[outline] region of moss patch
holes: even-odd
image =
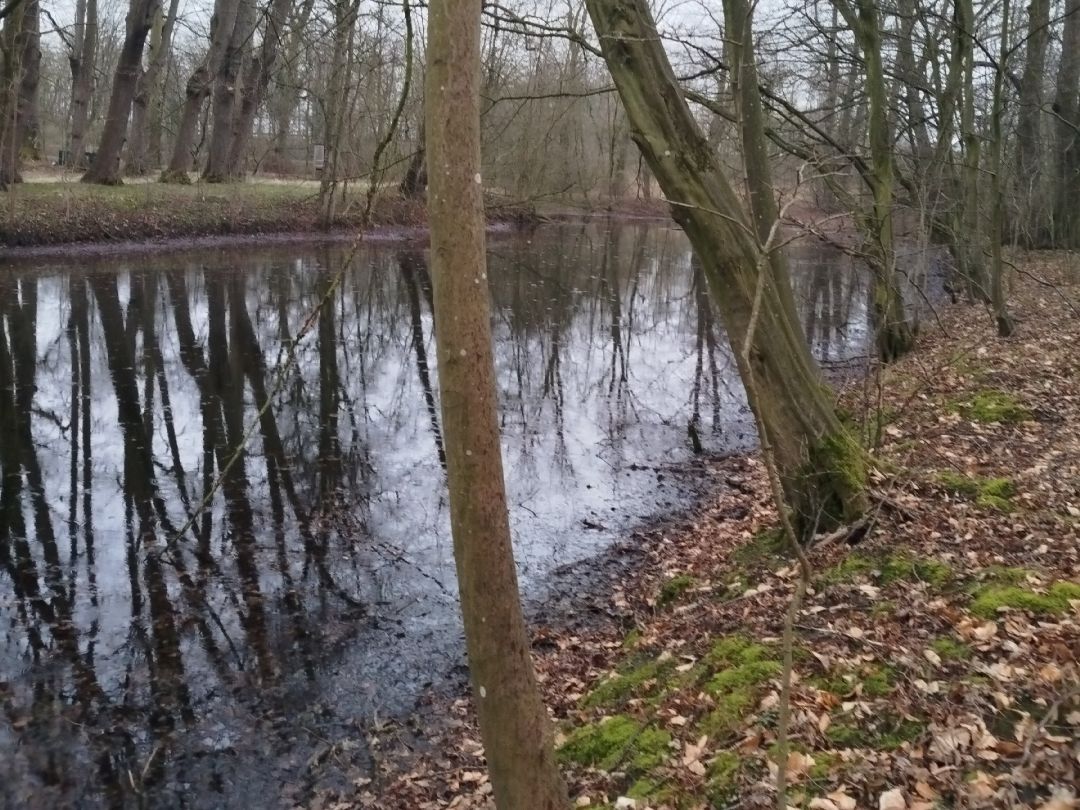
[[[874,578],[879,584],[886,585],[899,581],[916,582],[924,582],[939,587],[952,579],[952,571],[949,566],[942,562],[931,558],[922,558],[902,553],[898,553],[885,557],[874,557],[858,554],[850,554],[836,566],[824,572],[820,580],[826,584],[835,584],[852,582],[860,578]]]
[[[755,567],[760,565],[777,566],[787,558],[787,542],[782,530],[775,528],[760,531],[753,536],[750,541],[741,546],[733,552],[732,559],[743,567]]]
[[[931,648],[940,657],[942,661],[955,661],[964,660],[971,656],[971,652],[970,647],[950,637],[943,637],[936,638],[931,644]]]
[[[709,763],[707,771],[706,794],[711,807],[721,807],[730,803],[737,797],[739,786],[739,777],[742,765],[742,759],[736,754],[729,751],[722,751]]]
[[[648,659],[624,669],[614,676],[598,684],[582,701],[582,705],[586,707],[614,706],[624,702],[633,696],[642,696],[649,693],[656,686],[656,682],[673,669],[676,663],[673,658],[669,657],[664,660],[657,659]]]
[[[782,665],[769,648],[739,636],[732,636],[719,639],[703,662],[703,672],[711,674],[704,688],[715,699],[715,709],[703,720],[703,731],[713,736],[723,736],[734,732],[745,717],[753,710],[765,685],[781,671]]]
[[[1001,609],[1007,608],[1023,610],[1038,614],[1049,615],[1064,613],[1070,608],[1070,601],[1080,600],[1080,583],[1065,581],[1059,581],[1052,584],[1044,594],[1015,585],[989,584],[976,589],[970,609],[974,614],[987,618],[994,616]]]
[[[671,737],[669,733],[651,726],[645,727],[633,718],[626,715],[615,715],[599,722],[586,725],[574,730],[557,752],[560,760],[607,771],[620,767],[633,774],[645,772],[662,764],[669,757]]]
[[[866,725],[856,725],[850,722],[835,722],[826,729],[825,736],[829,743],[839,748],[868,748],[876,750],[894,750],[916,739],[922,734],[925,727],[923,723],[885,714],[880,717],[867,718]]]
[[[842,428],[824,437],[816,446],[809,449],[808,458],[801,475],[801,496],[796,500],[804,506],[802,511],[794,515],[797,531],[803,536],[815,531],[828,531],[838,525],[850,523],[859,518],[865,507],[865,491],[868,463],[867,452],[846,428]]]
[[[1002,511],[1008,511],[1012,508],[1011,499],[1015,493],[1015,487],[1009,479],[1001,477],[989,478],[964,475],[949,471],[939,473],[938,479],[944,488],[950,492],[974,501],[981,507],[998,509]]]
[[[891,693],[895,685],[896,672],[890,667],[884,665],[879,667],[871,667],[865,674],[861,681],[864,694],[871,697],[883,697]]]
[[[687,574],[680,574],[668,580],[662,585],[657,598],[657,607],[663,607],[670,604],[678,599],[687,591],[696,585],[696,580],[691,576]]]
[[[983,423],[1016,423],[1031,419],[1031,411],[1009,393],[998,389],[987,389],[977,393],[969,399],[951,404],[950,408],[971,421]]]

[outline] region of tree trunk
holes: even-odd
[[[403,197],[412,198],[420,196],[427,187],[427,176],[425,142],[425,128],[421,121],[419,136],[415,151],[411,158],[405,174],[399,186],[399,192]]]
[[[244,79],[241,92],[241,104],[235,118],[226,166],[226,173],[229,179],[242,179],[246,173],[246,160],[256,113],[264,97],[277,61],[279,43],[284,32],[285,25],[294,0],[272,0],[262,41],[258,55],[250,61]]]
[[[479,91],[481,0],[445,0],[430,7],[427,82],[427,147],[433,170],[430,177],[430,218],[438,365],[454,550],[473,690],[496,804],[502,810],[562,810],[570,805],[554,758],[552,729],[535,678],[520,601],[509,528],[497,414],[496,387],[490,327],[490,300],[485,265],[485,224],[481,182]]]
[[[241,0],[215,0],[215,10],[210,25],[210,45],[202,61],[189,78],[185,90],[185,100],[169,164],[159,179],[163,182],[190,183],[189,173],[194,163],[194,149],[203,107],[232,36]]]
[[[153,117],[160,117],[163,71],[170,53],[172,36],[178,8],[179,0],[170,0],[168,11],[164,15],[159,7],[150,36],[149,57],[147,69],[140,76],[134,100],[130,139],[127,152],[125,170],[130,175],[141,176],[149,173],[151,166],[150,131]]]
[[[98,31],[98,0],[86,0],[77,17],[73,50],[69,57],[69,62],[72,79],[70,114],[70,133],[68,141],[68,161],[71,168],[80,169],[85,167],[85,137],[89,122],[90,104],[93,88],[93,79],[96,67]]]
[[[228,166],[229,148],[235,122],[236,102],[240,91],[239,82],[244,55],[248,51],[256,20],[255,0],[240,0],[240,7],[237,14],[232,34],[227,46],[213,89],[212,100],[213,117],[210,140],[207,152],[207,163],[202,176],[206,182],[224,182],[229,179]]]
[[[38,91],[42,53],[40,46],[40,9],[38,0],[24,0],[27,4],[24,20],[21,65],[21,78],[18,101],[18,146],[21,158],[41,160],[41,137],[38,107]]]
[[[0,33],[0,99],[0,189],[5,189],[8,185],[19,181],[19,133],[18,120],[19,90],[21,86],[21,64],[22,52],[21,41],[26,11],[26,3],[21,3],[9,12],[3,23],[3,29]]]
[[[1055,152],[1055,207],[1054,226],[1056,247],[1072,249],[1080,248],[1080,157],[1080,0],[1067,0],[1062,38],[1062,53],[1057,79],[1057,84],[1053,109],[1057,116]]]
[[[886,362],[896,359],[910,350],[914,344],[914,335],[906,316],[903,299],[896,281],[892,201],[894,177],[891,135],[888,120],[888,97],[886,89],[879,10],[874,0],[857,0],[857,8],[853,8],[846,0],[832,0],[853,31],[862,53],[865,66],[871,171],[867,176],[873,197],[871,208],[865,219],[870,241],[868,258],[873,272],[872,304],[879,356]]]
[[[1004,73],[1007,69],[1009,52],[1010,0],[1003,0],[1001,9],[1000,48],[999,59],[994,77],[991,114],[990,141],[991,150],[990,161],[991,195],[991,251],[992,257],[990,298],[999,336],[1008,337],[1013,333],[1015,325],[1008,311],[1004,283],[1004,263],[1002,255],[1002,244],[1004,240],[1004,190],[1001,176],[1004,146],[1004,133],[1002,123],[1004,115]]]
[[[126,35],[117,63],[108,110],[100,143],[93,162],[81,182],[109,185],[121,185],[120,158],[127,134],[129,116],[139,74],[144,46],[160,0],[131,0],[126,21]]]
[[[757,232],[685,103],[645,0],[587,0],[587,6],[638,146],[672,206],[674,217],[686,232],[703,267],[744,381],[751,378],[749,402],[766,431],[776,459],[784,492],[800,531],[805,534],[857,518],[866,508],[864,454],[840,423],[798,324],[793,322],[772,274],[759,284],[769,260],[753,235]],[[749,367],[744,364],[741,350],[757,310]]]
[[[1019,183],[1021,211],[1019,224],[1023,241],[1030,245],[1042,244],[1045,236],[1040,221],[1045,208],[1041,183],[1043,155],[1041,137],[1042,111],[1042,92],[1050,34],[1049,26],[1050,0],[1031,0],[1028,10],[1028,21],[1024,68],[1020,82],[1017,121],[1017,179]]]

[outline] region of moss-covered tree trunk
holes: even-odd
[[[496,805],[502,810],[561,810],[570,804],[554,757],[553,736],[536,681],[520,601],[509,528],[498,423],[485,252],[485,228],[481,181],[479,91],[481,0],[443,0],[429,7],[426,91],[426,133],[430,172],[429,201],[438,367],[454,551],[472,684]]]
[[[797,323],[790,316],[784,296],[762,250],[756,230],[684,100],[645,0],[586,0],[605,57],[629,119],[634,140],[670,202],[675,217],[688,236],[705,273],[744,379],[752,378],[750,404],[769,436],[785,495],[802,533],[855,519],[866,509],[864,458],[862,450],[837,419],[831,399]],[[741,349],[749,332],[761,273],[768,273],[753,331],[749,364],[743,362]]]

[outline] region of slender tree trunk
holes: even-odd
[[[1017,121],[1017,180],[1020,185],[1021,212],[1020,219],[1021,237],[1028,245],[1038,245],[1044,241],[1041,222],[1045,209],[1042,183],[1043,148],[1041,135],[1043,112],[1042,107],[1043,83],[1045,79],[1046,55],[1050,40],[1050,0],[1031,0],[1028,10],[1028,21],[1024,68],[1020,81]]]
[[[180,0],[172,0],[166,13],[159,7],[151,33],[147,68],[140,76],[133,104],[131,131],[125,163],[125,169],[128,174],[138,176],[149,174],[151,167],[150,133],[152,126],[152,117],[161,116],[161,103],[163,71],[170,55],[172,36]]]
[[[744,380],[754,375],[749,402],[769,434],[787,501],[803,534],[857,518],[866,509],[864,457],[861,448],[840,424],[798,324],[793,322],[771,271],[769,283],[758,285],[761,272],[768,272],[769,260],[752,234],[757,232],[685,103],[645,0],[586,0],[607,63],[631,125],[633,137],[672,205],[673,215],[686,232],[705,273]],[[750,367],[744,367],[741,349],[755,317]]]
[[[288,16],[294,0],[273,0],[270,6],[267,21],[258,55],[250,61],[244,79],[241,92],[241,104],[235,118],[226,166],[226,173],[229,179],[242,179],[246,173],[245,163],[256,113],[264,97],[277,62],[279,46]]]
[[[236,104],[240,91],[239,81],[245,53],[249,50],[256,19],[255,0],[240,0],[240,5],[230,40],[228,44],[213,88],[212,101],[213,116],[210,140],[207,152],[207,163],[202,176],[206,182],[224,182],[229,179],[228,164],[230,143],[235,122]]]
[[[24,20],[21,65],[21,78],[18,101],[18,147],[22,158],[41,159],[41,137],[38,104],[38,90],[40,79],[41,52],[40,43],[40,8],[38,0],[24,0],[27,4]]]
[[[872,303],[879,356],[886,361],[897,359],[914,346],[914,335],[907,319],[902,295],[896,282],[892,200],[894,182],[893,149],[888,117],[888,101],[882,52],[880,13],[874,0],[856,0],[856,7],[852,7],[846,0],[832,0],[853,31],[862,52],[866,73],[866,91],[868,98],[868,118],[871,172],[868,176],[873,198],[870,213],[865,217],[870,239],[869,258],[874,273]]]
[[[1001,9],[1000,48],[998,64],[994,76],[990,129],[990,169],[992,214],[990,235],[992,260],[990,297],[999,336],[1008,337],[1013,333],[1015,325],[1008,311],[1004,283],[1004,263],[1002,255],[1002,244],[1004,240],[1004,188],[1001,175],[1003,170],[1004,135],[1002,123],[1005,103],[1004,92],[1004,74],[1008,67],[1009,48],[1010,0],[1003,0]]]
[[[93,90],[93,79],[96,67],[98,31],[98,0],[86,0],[81,6],[81,13],[77,10],[77,22],[74,38],[74,49],[69,57],[69,62],[72,79],[70,114],[70,132],[68,140],[68,159],[72,168],[80,169],[85,167],[85,135],[89,125],[90,103]]]
[[[1062,38],[1062,53],[1059,69],[1053,110],[1057,116],[1055,147],[1055,213],[1054,218],[1055,246],[1073,249],[1080,247],[1080,0],[1067,0]]]
[[[419,136],[415,151],[410,160],[405,174],[399,186],[399,192],[403,197],[412,198],[420,196],[427,187],[427,176],[425,142],[425,128],[421,121]]]
[[[194,150],[203,108],[232,36],[241,0],[215,0],[215,9],[210,25],[210,45],[202,61],[189,78],[185,90],[185,100],[169,164],[159,179],[163,182],[190,183],[189,173],[194,165]]]
[[[81,182],[111,185],[121,185],[120,158],[127,135],[130,112],[140,70],[144,46],[160,0],[131,0],[126,22],[126,35],[118,60],[108,110],[100,143],[93,162]]]
[[[509,528],[497,414],[496,389],[490,325],[490,301],[485,265],[485,225],[481,182],[479,88],[481,0],[445,0],[429,7],[426,134],[430,164],[430,217],[438,364],[455,558],[472,684],[496,805],[501,810],[562,810],[570,805],[554,758],[553,735],[534,674],[520,601]]]

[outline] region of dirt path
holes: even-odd
[[[1012,340],[997,340],[988,316],[973,307],[951,306],[925,328],[917,353],[881,374],[880,398],[874,379],[844,392],[844,405],[872,442],[880,439],[877,522],[856,544],[824,542],[810,552],[816,578],[797,623],[789,805],[827,810],[957,807],[1075,808],[1080,771],[1080,410],[1080,260],[1073,255],[1023,255],[1012,301],[1021,326]],[[560,730],[561,756],[577,807],[773,807],[781,624],[797,573],[778,551],[775,520],[758,459],[738,458],[721,463],[727,489],[693,520],[649,537],[645,563],[611,592],[607,611],[619,619],[612,628],[574,634],[534,627],[539,674]],[[360,779],[349,794],[321,796],[314,806],[398,808],[489,807],[480,742],[466,698],[436,711],[448,720],[420,731],[388,725],[368,740],[379,764],[376,780]]]

